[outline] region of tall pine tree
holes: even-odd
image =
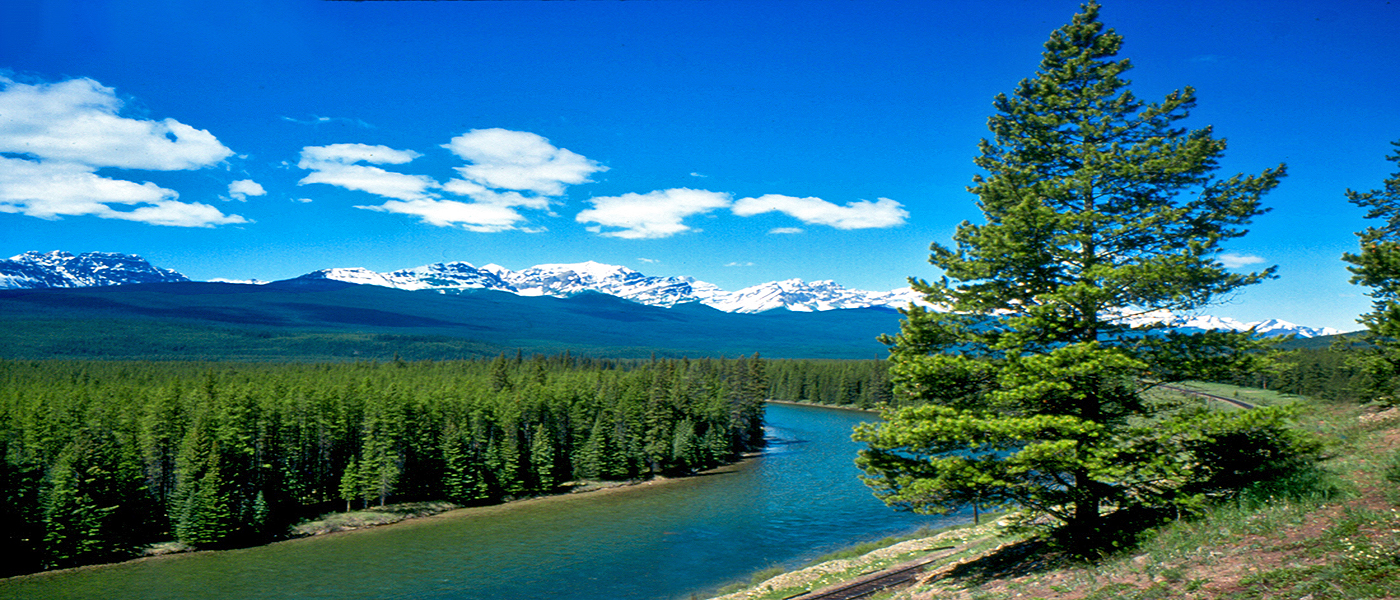
[[[1278,184],[1285,167],[1220,180],[1213,175],[1227,145],[1207,128],[1188,130],[1179,126],[1197,102],[1191,87],[1168,94],[1159,104],[1140,101],[1128,88],[1129,60],[1116,58],[1123,38],[1098,20],[1099,5],[1090,3],[1046,42],[1040,69],[1009,95],[998,95],[989,125],[993,139],[982,140],[972,187],[986,223],[959,225],[952,248],[933,243],[931,262],[944,272],[941,281],[912,283],[938,310],[907,308],[900,335],[888,338],[897,405],[919,405],[888,413],[886,423],[859,427],[855,439],[870,444],[858,460],[875,492],[893,506],[937,513],[966,505],[1014,504],[1058,523],[1085,550],[1107,533],[1106,515],[1126,509],[1187,503],[1182,486],[1188,472],[1174,433],[1191,429],[1143,393],[1153,386],[1248,364],[1252,357],[1249,334],[1176,334],[1140,324],[1159,311],[1193,312],[1228,294],[1272,276],[1273,268],[1253,273],[1231,273],[1218,259],[1224,242],[1242,235],[1251,218],[1263,213],[1259,198]],[[1282,427],[1279,417],[1264,420],[1265,427]]]
[[[1379,222],[1358,233],[1361,253],[1344,255],[1343,259],[1353,265],[1347,268],[1353,274],[1352,283],[1369,287],[1373,302],[1372,311],[1362,316],[1360,322],[1366,326],[1368,347],[1358,354],[1368,375],[1372,392],[1387,404],[1396,404],[1400,388],[1400,170],[1382,182],[1385,187],[1366,192],[1346,191],[1348,201],[1367,210],[1366,217]],[[1386,158],[1400,167],[1400,141],[1392,142],[1397,150]]]

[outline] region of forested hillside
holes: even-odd
[[[662,473],[682,474],[728,461],[763,444],[762,402],[766,393],[765,361],[758,358],[615,362],[562,356],[465,361],[328,364],[274,364],[18,361],[0,362],[0,487],[4,492],[4,544],[16,558],[4,565],[4,575],[123,558],[154,542],[173,538],[197,548],[255,543],[278,537],[291,522],[322,509],[421,499],[445,499],[468,505],[556,491],[572,479],[639,479]]]

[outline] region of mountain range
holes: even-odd
[[[31,251],[0,261],[0,289],[69,288],[144,283],[157,283],[190,281],[187,277],[172,270],[155,267],[139,256],[116,253],[90,252],[75,256],[69,252],[57,251],[45,253]]]
[[[589,262],[569,264],[545,264],[515,271],[491,263],[482,267],[459,261],[433,264],[381,273],[361,268],[329,268],[302,275],[298,280],[327,280],[413,291],[433,291],[443,294],[459,294],[476,290],[500,291],[520,296],[569,298],[585,292],[595,292],[654,307],[669,308],[690,304],[704,305],[726,313],[754,314],[780,309],[799,313],[868,308],[900,308],[922,300],[913,289],[903,288],[885,291],[850,290],[831,280],[809,282],[797,279],[769,282],[730,292],[692,277],[651,277],[626,267]],[[28,252],[0,261],[0,289],[70,288],[143,283],[189,282],[188,278],[172,270],[154,267],[139,256],[114,253],[86,253],[76,256],[64,251]],[[1132,318],[1136,323],[1161,322],[1181,330],[1253,330],[1264,336],[1296,335],[1305,338],[1338,334],[1336,329],[1303,326],[1276,319],[1245,323],[1230,318],[1205,315],[1176,315],[1162,310]]]

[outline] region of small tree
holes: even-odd
[[[1351,283],[1371,288],[1369,294],[1373,301],[1372,311],[1362,316],[1360,322],[1366,326],[1368,347],[1359,354],[1361,361],[1369,374],[1372,391],[1387,404],[1395,404],[1400,385],[1400,170],[1384,181],[1384,188],[1362,193],[1347,189],[1346,196],[1350,202],[1368,210],[1365,218],[1380,220],[1379,224],[1358,232],[1361,247],[1359,254],[1346,253],[1342,258],[1354,266],[1347,267],[1352,274]],[[1386,158],[1400,167],[1400,141],[1392,142],[1397,151]]]
[[[942,512],[970,504],[981,507],[1010,503],[1059,522],[1078,548],[1087,549],[1105,538],[1105,515],[1118,510],[1185,502],[1178,491],[1196,458],[1170,435],[1190,428],[1163,425],[1173,407],[1143,394],[1154,385],[1209,375],[1250,364],[1258,345],[1249,334],[1216,332],[1187,335],[1169,332],[1153,318],[1167,311],[1190,312],[1273,274],[1273,268],[1242,274],[1228,271],[1217,258],[1225,241],[1241,236],[1250,220],[1263,212],[1259,199],[1285,175],[1283,165],[1254,176],[1213,177],[1227,144],[1208,128],[1188,130],[1178,126],[1196,102],[1192,88],[1170,93],[1159,103],[1142,103],[1127,89],[1130,61],[1116,58],[1123,38],[1098,22],[1099,5],[1092,3],[1049,37],[1039,71],[1009,95],[999,95],[976,164],[985,171],[971,185],[986,223],[959,225],[952,248],[933,243],[931,261],[945,273],[940,282],[910,281],[939,311],[910,306],[898,337],[887,337],[897,404],[916,406],[886,413],[886,422],[858,427],[854,438],[870,445],[858,457],[869,485],[889,504],[923,512]]]

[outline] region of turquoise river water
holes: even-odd
[[[463,510],[386,527],[295,540],[247,549],[178,555],[98,567],[0,580],[0,598],[145,599],[390,599],[523,600],[552,598],[665,600],[701,597],[770,565],[794,566],[820,555],[856,543],[968,519],[966,515],[927,518],[885,508],[858,479],[853,460],[859,445],[849,439],[853,425],[876,417],[867,413],[772,403],[766,413],[770,446],[761,456],[719,473],[600,492],[522,501],[494,507]]]

